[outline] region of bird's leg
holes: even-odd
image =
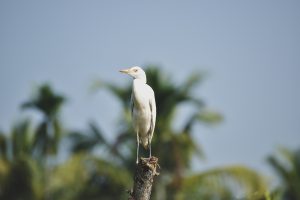
[[[149,137],[148,138],[148,143],[150,154],[149,158],[151,158],[151,145]]]
[[[138,160],[139,148],[139,135],[137,132],[137,151],[136,164],[138,164]]]

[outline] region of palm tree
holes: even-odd
[[[61,125],[58,119],[59,112],[62,105],[65,101],[65,97],[54,93],[52,89],[48,84],[43,84],[45,85],[40,86],[36,94],[33,98],[22,104],[22,109],[31,109],[39,111],[43,115],[43,119],[38,128],[36,133],[34,137],[34,145],[33,143],[35,153],[37,157],[42,158],[46,155],[50,154],[54,154],[57,152],[58,146],[61,136]]]
[[[41,191],[42,191],[40,175],[42,171],[41,165],[32,157],[33,147],[33,132],[30,126],[30,121],[26,119],[21,121],[14,125],[10,134],[0,133],[0,199],[22,199],[26,200],[37,199],[41,199],[42,195]]]
[[[43,114],[43,119],[36,128],[32,128],[29,120],[22,121],[14,126],[11,132],[7,134],[0,132],[0,199],[16,200],[19,199],[29,200],[50,199],[64,200],[85,199],[97,199],[101,198],[110,199],[123,199],[126,195],[125,190],[127,186],[131,185],[131,180],[127,170],[120,170],[120,166],[105,160],[99,158],[93,155],[91,150],[94,145],[103,146],[108,143],[103,136],[101,131],[94,123],[90,123],[88,134],[81,134],[74,132],[70,134],[71,142],[78,143],[75,141],[80,141],[80,146],[73,145],[74,154],[66,160],[62,162],[57,162],[57,157],[60,152],[59,145],[62,141],[60,124],[59,119],[59,110],[65,98],[60,95],[55,94],[49,85],[42,85],[39,89],[35,97],[22,105],[22,108],[28,108],[37,110]],[[52,163],[48,162],[50,155]],[[85,148],[85,152],[80,151]]]
[[[293,200],[300,199],[300,189],[299,191],[300,185],[300,149],[296,150],[297,151],[292,151],[285,148],[280,148],[279,151],[279,155],[277,156],[270,156],[268,157],[268,161],[270,165],[279,177],[281,181],[281,184],[274,192],[275,197],[276,195],[285,200]]]
[[[129,103],[131,88],[130,84],[122,87],[109,83],[103,82],[95,88],[107,88],[123,104],[122,116],[118,134],[114,141],[107,140],[103,131],[94,123],[90,123],[86,131],[71,131],[66,140],[71,144],[71,155],[64,162],[55,162],[60,150],[58,147],[62,140],[61,125],[59,121],[59,111],[65,100],[63,96],[55,94],[49,85],[44,85],[39,88],[37,95],[21,106],[42,112],[43,119],[36,129],[32,129],[28,120],[16,125],[8,136],[0,132],[0,199],[62,199],[66,200],[87,199],[124,199],[126,195],[125,190],[132,186],[132,176],[135,166],[135,138],[131,125]],[[243,166],[236,166],[222,167],[195,173],[190,170],[192,156],[202,157],[204,153],[193,137],[193,127],[196,123],[215,124],[221,121],[222,117],[219,113],[208,110],[204,102],[192,94],[193,88],[203,80],[203,74],[194,73],[184,83],[174,85],[170,78],[159,72],[159,68],[151,66],[146,71],[149,83],[155,91],[158,111],[156,131],[152,142],[153,154],[159,158],[162,173],[155,181],[152,199],[226,199],[237,196],[254,199],[260,199],[265,189],[265,185],[261,176],[250,169]],[[190,105],[194,108],[181,127],[174,129],[174,121],[178,107],[183,104]],[[51,168],[47,160],[51,154],[55,161]]]
[[[235,166],[215,169],[210,171],[187,175],[190,171],[191,160],[193,156],[203,156],[203,152],[199,145],[194,139],[192,134],[193,130],[193,125],[197,123],[211,124],[215,124],[221,121],[222,117],[219,113],[208,110],[204,102],[200,99],[195,97],[192,93],[193,88],[203,80],[204,76],[198,73],[193,73],[186,81],[181,84],[175,84],[156,67],[152,66],[146,69],[147,77],[149,83],[155,92],[158,113],[157,118],[157,123],[152,144],[153,150],[153,155],[158,157],[163,172],[158,178],[154,187],[154,193],[153,197],[157,199],[185,199],[184,196],[190,192],[190,182],[193,182],[194,193],[193,197],[187,199],[197,199],[205,196],[204,193],[196,193],[195,190],[200,189],[205,181],[211,179],[216,180],[214,185],[220,184],[213,189],[218,189],[223,191],[214,195],[220,198],[234,194],[234,187],[226,186],[226,184],[233,185],[237,185],[244,188],[244,196],[254,195],[261,196],[266,187],[262,178],[252,170],[245,167]],[[109,152],[117,158],[123,168],[125,168],[132,173],[135,167],[135,139],[131,125],[129,103],[131,91],[131,85],[129,84],[123,87],[110,83],[98,81],[94,86],[93,89],[106,88],[123,104],[123,112],[119,133],[114,142],[107,146]],[[188,117],[188,119],[179,130],[174,130],[173,126],[176,113],[180,104],[186,104],[194,107],[194,111]],[[212,189],[207,191],[211,194],[215,193]],[[81,146],[80,142],[74,146]]]
[[[38,88],[36,95],[33,98],[22,105],[22,109],[34,109],[40,111],[44,118],[35,130],[30,127],[30,121],[27,119],[22,121],[14,126],[10,134],[0,134],[0,160],[7,169],[3,173],[3,179],[1,183],[0,197],[4,199],[43,199],[47,198],[47,192],[46,184],[48,184],[49,171],[48,168],[47,155],[56,155],[61,136],[61,130],[58,118],[59,109],[64,101],[64,97],[55,94],[49,85],[45,84]]]

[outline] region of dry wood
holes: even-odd
[[[157,171],[157,167],[159,167],[158,162],[158,158],[152,156],[151,158],[140,158],[139,162],[136,168],[136,171],[134,177],[134,184],[133,189],[130,193],[130,195],[129,200],[150,200],[151,191],[154,177],[160,174]]]

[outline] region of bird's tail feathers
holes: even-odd
[[[146,139],[142,140],[141,139],[141,144],[142,144],[144,148],[148,150],[149,146],[148,145],[148,140]]]

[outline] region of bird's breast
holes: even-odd
[[[149,86],[142,82],[138,80],[134,80],[133,87],[132,97],[133,102],[133,106],[132,115],[134,128],[142,137],[147,135],[148,132],[150,128],[151,122],[151,115],[150,100],[153,94],[153,91],[149,89]]]
[[[151,113],[150,109],[149,109],[145,107],[141,107],[139,108],[135,107],[133,110],[132,116],[133,124],[135,131],[138,132],[141,137],[146,136],[149,130],[151,121]]]
[[[135,83],[133,86],[133,99],[136,106],[137,107],[141,109],[147,109],[149,107],[150,95],[149,89],[146,84],[142,83]]]

